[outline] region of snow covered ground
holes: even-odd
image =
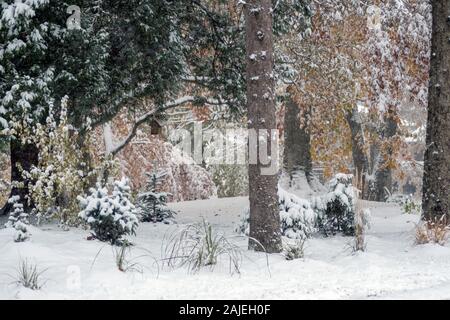
[[[230,275],[226,264],[218,266],[214,271],[204,270],[196,274],[189,274],[186,269],[173,270],[161,268],[161,250],[164,239],[171,232],[184,224],[199,221],[204,217],[222,232],[236,236],[234,230],[239,221],[239,216],[248,204],[248,198],[231,198],[175,203],[170,206],[178,212],[178,225],[156,225],[148,223],[140,225],[131,253],[144,271],[123,273],[116,269],[112,247],[99,242],[86,240],[87,231],[79,229],[63,231],[54,225],[46,225],[39,228],[32,228],[32,240],[24,243],[13,243],[12,231],[5,229],[0,230],[0,299],[222,299],[388,299],[399,298],[430,299],[450,299],[450,248],[436,245],[414,246],[414,228],[419,216],[401,214],[399,208],[392,204],[368,203],[372,210],[372,226],[367,236],[367,252],[353,255],[348,246],[350,238],[337,237],[329,238],[313,238],[307,242],[305,259],[287,261],[280,255],[270,255],[268,268],[265,254],[245,251],[241,274]],[[47,271],[43,274],[46,284],[39,292],[25,289],[12,283],[20,259],[28,259]],[[247,240],[236,237],[236,241],[245,250]]]

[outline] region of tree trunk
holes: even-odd
[[[354,167],[354,174],[358,179],[358,187],[361,192],[361,199],[368,200],[369,196],[369,192],[367,184],[367,178],[369,174],[369,161],[366,153],[364,149],[365,145],[364,138],[364,133],[361,121],[359,121],[358,116],[358,112],[355,108],[350,111],[346,115],[346,119],[351,131],[352,151],[352,155]]]
[[[281,238],[280,221],[277,190],[278,186],[278,172],[265,172],[264,160],[261,156],[261,149],[266,147],[261,138],[265,130],[276,130],[275,95],[275,86],[273,74],[274,61],[273,52],[272,9],[272,0],[248,0],[245,5],[246,31],[246,73],[249,134],[253,132],[258,134],[259,138],[249,142],[249,148],[257,150],[255,162],[250,155],[249,175],[250,225],[250,236],[249,247],[256,250],[271,253],[281,252]],[[269,135],[265,134],[268,152],[272,159],[278,159],[277,150],[270,152],[274,149]]]
[[[288,188],[293,188],[300,187],[296,184],[297,180],[303,181],[302,176],[306,177],[306,182],[311,183],[312,175],[311,139],[306,118],[303,124],[301,122],[301,113],[300,107],[290,95],[286,101],[285,107],[284,130],[284,135],[285,139],[284,144],[283,168],[284,174]]]
[[[21,183],[21,186],[13,186],[9,197],[17,196],[21,197],[19,203],[23,204],[25,211],[29,211],[33,208],[33,204],[28,202],[29,194],[29,182],[24,179],[22,175],[22,170],[29,171],[32,166],[38,166],[38,150],[36,146],[32,144],[24,144],[18,139],[11,139],[10,145],[11,169],[11,181]],[[12,209],[12,205],[7,202],[0,212],[0,215],[8,215]]]
[[[433,14],[431,61],[428,106],[428,116],[426,146],[424,165],[423,194],[423,219],[428,220],[434,218],[438,218],[449,215],[450,203],[450,106],[450,60],[448,55],[450,51],[450,21],[449,17],[450,11],[450,1],[438,1],[436,0],[432,2],[432,16]]]
[[[393,157],[395,146],[395,136],[396,136],[398,127],[396,110],[394,106],[389,106],[389,107],[385,115],[385,125],[382,136],[383,144],[379,157],[378,169],[375,176],[374,195],[373,200],[382,202],[386,201],[388,196],[393,192],[392,174],[393,170],[389,162]]]

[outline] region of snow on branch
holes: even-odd
[[[107,153],[114,156],[122,150],[136,135],[138,128],[159,113],[176,107],[187,103],[191,103],[201,100],[204,104],[211,105],[227,105],[227,103],[215,100],[209,100],[207,99],[203,100],[193,96],[185,96],[169,102],[148,112],[136,119],[129,134],[119,143],[111,148],[111,150]]]

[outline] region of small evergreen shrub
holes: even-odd
[[[99,186],[90,190],[90,195],[86,197],[78,197],[82,210],[78,216],[89,225],[93,237],[101,241],[108,242],[114,245],[121,245],[124,235],[135,235],[138,224],[135,207],[130,200],[130,189],[127,179],[123,179],[114,183],[114,189],[111,196],[108,194],[108,190]]]
[[[346,236],[355,236],[355,199],[356,193],[352,183],[353,183],[353,175],[342,174],[338,174],[328,183],[328,193],[321,197],[315,198],[313,202],[313,206],[318,214],[317,227],[321,233],[326,236],[335,235],[340,233]]]
[[[14,242],[23,242],[29,239],[31,235],[28,229],[29,223],[28,218],[28,214],[24,211],[23,204],[19,203],[20,197],[18,196],[13,196],[7,201],[13,205],[13,208],[11,212],[8,220],[5,226],[8,228],[15,228]]]
[[[283,254],[286,260],[291,261],[289,260],[294,260],[303,258],[304,256],[304,248],[306,241],[306,239],[297,239],[293,241],[295,242],[288,242],[286,241],[283,245]]]
[[[157,192],[160,185],[167,174],[167,172],[161,172],[147,173],[148,181],[146,191],[139,194],[137,201],[137,208],[140,221],[145,222],[162,222],[168,224],[173,222],[173,218],[176,213],[167,206],[167,199],[169,194],[165,192]]]

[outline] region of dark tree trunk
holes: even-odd
[[[364,137],[364,133],[361,121],[358,118],[358,112],[355,108],[350,111],[346,115],[346,119],[350,128],[351,133],[352,149],[352,155],[354,167],[354,174],[358,179],[359,188],[361,192],[361,198],[367,200],[369,197],[369,188],[367,184],[367,178],[369,174],[369,161],[365,149]]]
[[[427,220],[447,216],[448,218],[450,207],[450,61],[449,57],[450,47],[450,1],[436,0],[432,2],[432,14],[433,18],[430,78],[428,104],[428,116],[426,146],[424,165],[423,194],[423,219]]]
[[[261,134],[260,129],[276,130],[275,87],[273,72],[274,62],[273,51],[272,0],[248,0],[245,6],[246,32],[246,51],[247,55],[246,64],[248,116],[250,135],[252,131]],[[261,145],[260,139],[256,139],[255,143],[258,151],[257,161],[253,161],[250,155],[249,163],[250,235],[249,247],[259,251],[265,250],[270,253],[281,252],[281,235],[277,188],[278,188],[278,171],[271,174],[264,172],[265,166],[259,152],[266,145]],[[268,142],[268,153],[273,159],[277,159],[276,150],[271,154],[272,148],[270,136],[265,135]],[[250,150],[256,146],[249,143]]]
[[[392,175],[393,171],[392,167],[389,163],[395,151],[395,137],[397,133],[398,126],[397,121],[397,114],[394,106],[390,106],[386,112],[385,117],[385,126],[382,134],[383,146],[379,154],[378,167],[375,178],[375,182],[373,195],[373,200],[382,202],[387,200],[387,198],[393,191]]]
[[[284,173],[288,181],[288,187],[294,187],[296,180],[300,175],[304,175],[309,183],[311,182],[312,174],[311,140],[310,132],[308,126],[307,119],[301,119],[301,110],[299,105],[295,102],[291,96],[288,96],[286,100],[285,108],[284,129],[285,144],[283,160],[283,167]],[[306,118],[309,112],[304,112]]]
[[[29,171],[32,166],[37,166],[38,162],[38,150],[36,146],[32,144],[24,144],[18,139],[11,139],[10,146],[11,168],[11,182],[18,182],[22,184],[21,186],[13,186],[9,197],[16,196],[20,196],[20,203],[22,203],[26,211],[30,211],[33,206],[28,200],[29,188],[28,190],[29,182],[24,179],[22,175],[22,170]],[[12,204],[6,203],[4,207],[1,210],[0,215],[4,215],[9,214],[12,208]]]

